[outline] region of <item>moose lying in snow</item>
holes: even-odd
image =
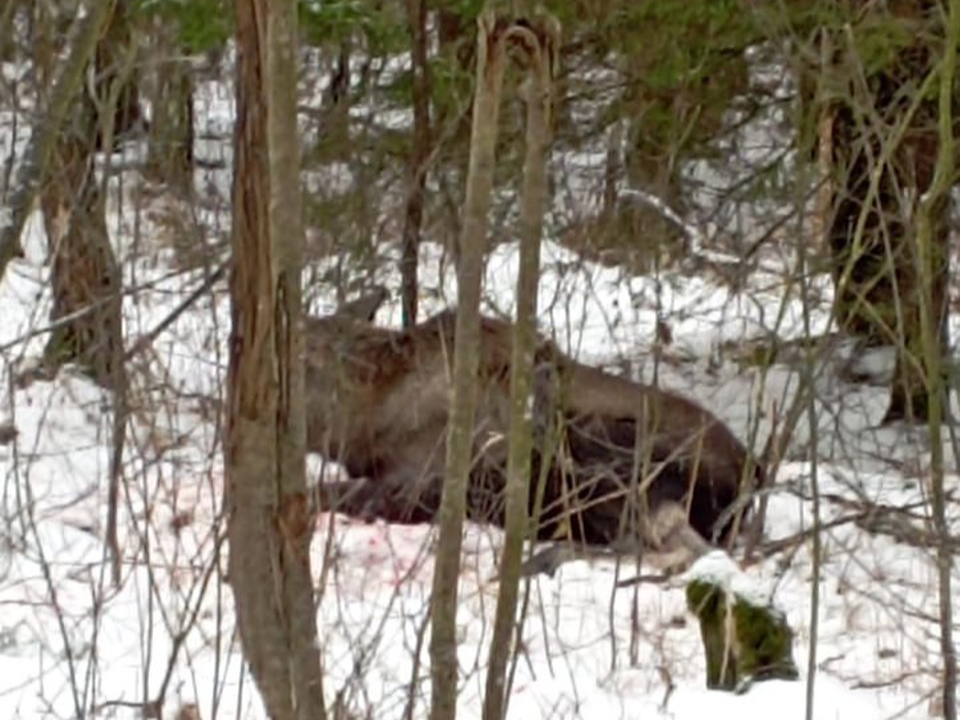
[[[630,381],[574,361],[542,338],[537,348],[533,406],[536,448],[532,460],[530,508],[539,539],[565,539],[601,546],[662,548],[676,529],[678,516],[688,537],[690,525],[704,539],[717,542],[728,538],[748,504],[742,500],[762,479],[762,472],[730,430],[709,412],[679,395]],[[352,479],[320,485],[323,507],[356,516],[411,523],[432,521],[439,507],[443,479],[456,314],[447,310],[405,331],[373,327],[372,317],[386,295],[381,292],[352,303],[331,316],[305,320],[308,449],[342,465]],[[508,441],[509,384],[512,326],[498,319],[482,318],[474,460],[468,488],[468,518],[503,525]]]

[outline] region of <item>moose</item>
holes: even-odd
[[[729,428],[707,410],[677,394],[626,379],[573,360],[540,336],[535,357],[533,412],[535,432],[529,503],[535,537],[608,547],[664,549],[679,526],[697,544],[731,541],[749,506],[749,493],[763,482],[763,470]],[[307,449],[342,465],[350,479],[320,484],[320,499],[324,508],[359,517],[403,523],[431,522],[438,511],[442,492],[456,314],[448,309],[410,328],[395,331],[371,324],[387,293],[383,289],[346,305],[330,316],[305,318]],[[503,526],[509,423],[509,388],[512,324],[498,319],[482,317],[473,464],[468,483],[468,519]]]

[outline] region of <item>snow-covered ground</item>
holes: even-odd
[[[225,379],[229,311],[223,282],[183,314],[132,362],[132,411],[124,460],[120,539],[123,555],[121,583],[114,587],[104,540],[112,423],[109,397],[68,367],[54,380],[15,388],[12,376],[42,350],[50,302],[42,225],[35,215],[26,229],[26,258],[12,262],[0,283],[0,419],[16,424],[17,443],[0,447],[3,476],[0,539],[0,717],[176,717],[193,705],[203,719],[265,717],[237,644],[230,588],[224,580],[222,431],[216,410]],[[641,569],[605,558],[564,564],[554,578],[533,578],[510,700],[510,717],[802,719],[808,683],[815,682],[815,717],[823,720],[920,719],[936,717],[940,666],[934,552],[863,531],[850,521],[824,531],[816,634],[810,612],[813,568],[807,543],[749,566],[748,576],[783,609],[796,633],[795,653],[801,681],[759,683],[743,696],[706,691],[698,629],[677,586],[650,583],[617,587]],[[739,295],[706,274],[665,272],[658,278],[624,276],[623,270],[590,263],[549,241],[544,245],[540,326],[574,355],[686,392],[725,419],[741,437],[763,444],[774,412],[782,413],[796,391],[799,365],[739,366],[737,348],[749,338],[795,339],[828,331],[829,283],[816,279],[807,328],[797,292],[769,269],[755,275]],[[326,514],[319,517],[312,553],[321,601],[318,615],[328,704],[356,717],[425,717],[429,691],[426,625],[434,531],[428,526],[369,525]],[[816,381],[817,433],[802,422],[770,499],[766,530],[770,539],[788,537],[812,525],[809,458],[816,457],[824,521],[846,516],[858,495],[900,507],[923,501],[930,454],[923,432],[876,428],[885,405],[886,389],[843,384],[835,373],[848,351],[841,347],[822,356]],[[124,193],[111,195],[110,227],[131,291],[123,303],[129,344],[154,327],[204,278],[201,271],[175,272],[177,260],[148,206],[138,205],[136,173],[124,175]],[[460,614],[461,718],[479,717],[497,587],[498,530],[470,525],[466,531]],[[517,247],[509,242],[492,252],[486,274],[486,311],[510,313]],[[422,281],[427,313],[455,300],[455,285],[441,247],[422,246]],[[228,130],[230,95],[212,83],[201,87],[198,102],[211,129]],[[229,168],[197,171],[210,198],[229,198]],[[658,316],[670,323],[674,340],[655,367],[651,345]],[[207,205],[199,218],[212,246],[224,226],[224,206]],[[334,307],[334,290],[322,283],[307,288],[314,313]],[[207,140],[198,154],[229,160],[229,143]],[[396,290],[394,262],[379,269],[377,280]],[[399,315],[396,300],[381,312],[380,323],[397,324]],[[949,488],[956,490],[956,463],[949,453]],[[808,673],[808,657],[815,638],[814,677]],[[312,458],[310,473],[319,480],[320,463]],[[144,706],[162,697],[162,708]]]

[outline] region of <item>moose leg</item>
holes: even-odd
[[[379,519],[389,523],[416,524],[432,522],[439,505],[439,497],[433,498],[434,493],[427,491],[418,495],[413,495],[409,485],[385,480],[361,479],[322,483],[317,488],[321,510],[336,512],[370,522]]]
[[[642,529],[645,543],[652,551],[646,556],[651,562],[669,574],[685,569],[697,559],[711,550],[711,547],[690,524],[684,508],[678,502],[665,502],[652,511]]]
[[[382,496],[382,490],[366,479],[351,480],[322,483],[317,487],[320,510],[339,513],[371,522],[381,516]]]
[[[524,578],[543,573],[552,577],[561,565],[570,561],[592,557],[615,557],[643,552],[644,560],[661,569],[666,576],[674,575],[686,569],[698,558],[710,551],[712,547],[690,525],[685,511],[679,503],[669,502],[661,505],[642,524],[642,540],[640,545],[634,540],[625,539],[602,546],[586,546],[573,541],[561,542],[537,552],[522,565],[520,573]]]

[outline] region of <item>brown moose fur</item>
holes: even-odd
[[[742,488],[752,489],[762,476],[744,447],[718,418],[680,395],[630,381],[573,361],[544,339],[537,350],[534,407],[537,450],[533,458],[530,506],[533,515],[543,476],[537,536],[542,539],[567,539],[600,545],[657,544],[649,519],[662,507],[678,504],[686,511],[691,526],[708,541],[727,537]],[[398,522],[431,521],[439,508],[442,483],[456,313],[447,310],[414,327],[399,332],[369,325],[378,300],[362,308],[363,319],[342,311],[332,317],[306,320],[307,448],[343,465],[352,480],[321,484],[321,500],[325,507],[352,515]],[[502,525],[507,451],[511,324],[483,317],[475,438],[476,458],[468,489],[468,518]]]

